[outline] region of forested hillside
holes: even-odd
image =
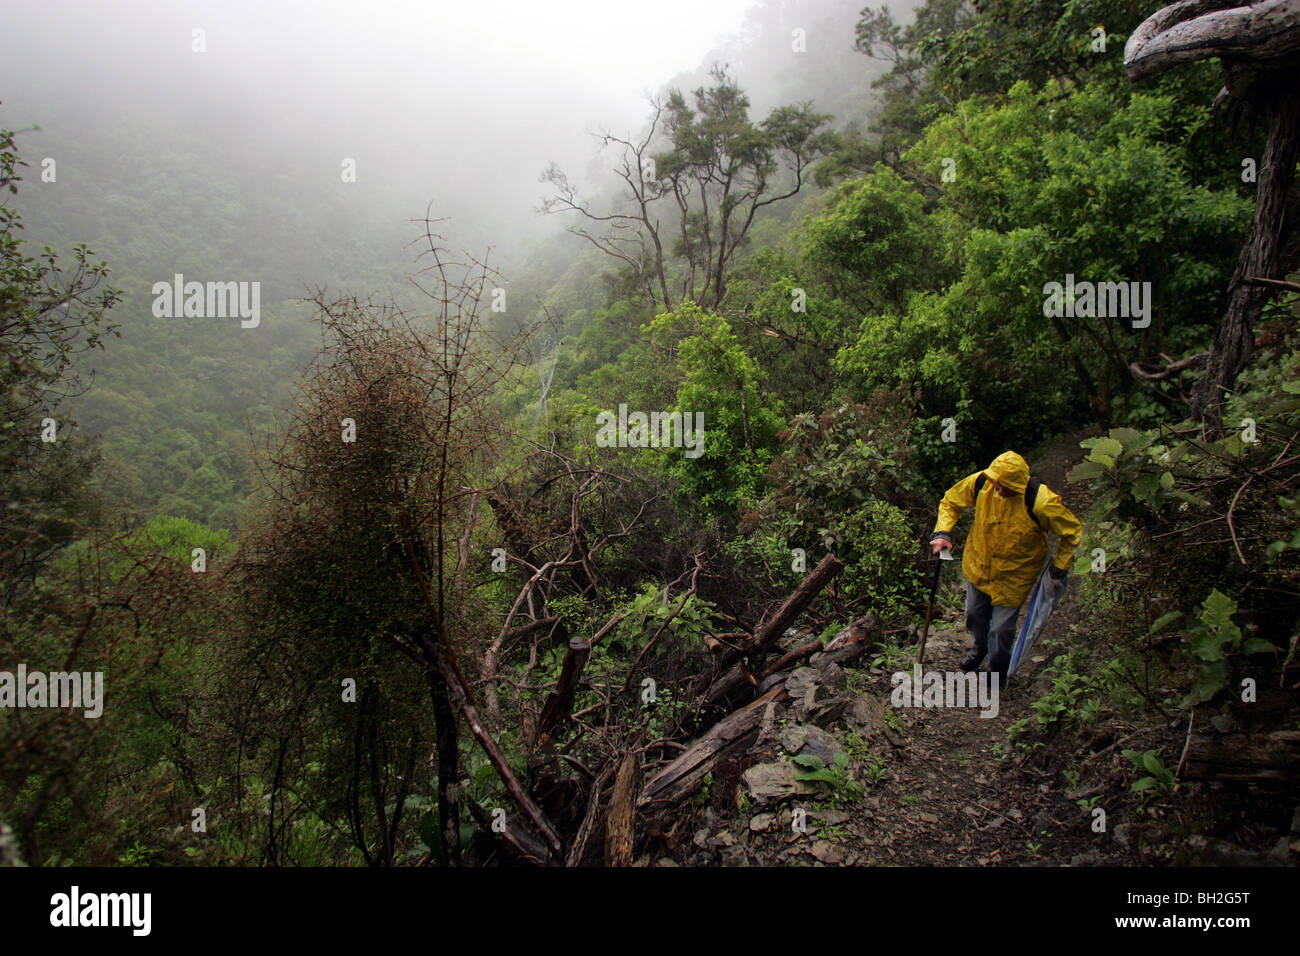
[[[0,107],[0,375],[0,817],[28,866],[1289,865],[1300,860],[1296,642],[1300,635],[1300,366],[1297,362],[1297,44],[1269,18],[1222,21],[1125,0],[939,0],[884,6],[763,0],[697,66],[657,85],[631,126],[592,115],[586,152],[537,158],[528,224],[512,231],[505,204],[474,220],[472,161],[449,159],[436,204],[415,160],[393,160],[355,191],[334,187],[354,150],[300,116],[268,128],[275,152],[241,150],[239,86],[204,78],[213,121],[152,137],[193,105],[171,89],[117,125],[84,111],[66,83]],[[1059,607],[1013,665],[969,666],[970,579],[1026,573],[1025,594],[989,603],[995,615],[1065,582]],[[103,679],[102,714],[59,704],[24,675],[70,673]],[[212,314],[213,283],[245,284],[259,281],[260,313]],[[965,673],[982,696],[954,706]],[[495,167],[473,188],[506,193]],[[1028,477],[1003,468],[1008,450],[1028,462]],[[956,561],[938,558],[934,534],[948,535]]]

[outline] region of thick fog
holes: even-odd
[[[625,134],[646,121],[648,96],[672,80],[698,78],[705,62],[742,39],[753,0],[663,0],[652,5],[608,3],[601,0],[433,2],[82,2],[9,2],[5,7],[6,56],[0,66],[0,125],[13,129],[41,126],[19,138],[25,159],[55,157],[65,198],[81,190],[87,204],[95,204],[138,175],[136,156],[147,155],[184,177],[187,151],[201,151],[206,179],[216,169],[226,181],[210,185],[243,201],[240,228],[281,244],[311,240],[280,232],[274,214],[261,218],[254,197],[291,192],[296,202],[336,202],[364,205],[364,218],[420,216],[431,199],[435,216],[451,216],[463,245],[490,243],[507,250],[559,225],[532,212],[544,190],[537,175],[552,160],[590,186],[609,164],[596,157],[590,132],[604,126]],[[742,63],[736,54],[733,69],[754,87],[756,109],[790,63]],[[841,53],[852,44],[852,12],[837,31],[811,35],[809,56],[824,60],[830,43]],[[832,4],[787,3],[783,17],[813,16]],[[83,163],[80,151],[107,134],[117,146]],[[351,161],[356,182],[342,182],[342,170]]]
[[[426,315],[433,305],[410,278],[421,268],[426,211],[449,251],[488,260],[505,325],[552,327],[525,354],[539,363],[606,302],[611,265],[568,229],[579,225],[572,212],[543,216],[536,211],[555,188],[539,177],[554,162],[595,212],[608,212],[619,202],[618,149],[598,152],[597,132],[639,139],[648,127],[652,97],[711,84],[710,67],[723,64],[751,100],[750,119],[759,123],[774,106],[811,101],[838,126],[868,122],[875,99],[870,83],[886,67],[852,49],[863,0],[663,0],[652,5],[595,0],[386,2],[10,0],[0,15],[6,52],[0,63],[0,128],[17,131],[18,153],[27,164],[17,195],[3,200],[23,217],[19,234],[30,256],[48,244],[68,263],[74,243],[86,243],[124,295],[108,315],[122,335],[85,357],[80,371],[95,384],[69,408],[77,427],[103,439],[111,500],[231,527],[253,480],[245,464],[249,435],[271,434],[322,341],[312,296],[349,294]],[[207,290],[207,300],[191,311],[190,288]],[[894,4],[904,23],[914,3]]]

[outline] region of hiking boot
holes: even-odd
[[[985,654],[979,652],[977,648],[973,648],[966,653],[961,662],[960,668],[964,672],[970,672],[978,669],[983,662]]]

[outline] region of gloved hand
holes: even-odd
[[[1051,579],[1058,582],[1064,580],[1067,576],[1069,572],[1069,568],[1058,568],[1053,564],[1051,567],[1049,572]]]

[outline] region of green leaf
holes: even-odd
[[[1187,643],[1192,654],[1204,661],[1210,662],[1224,660],[1225,656],[1223,645],[1229,642],[1230,638],[1222,632],[1211,630],[1203,630],[1192,635]]]
[[[1224,631],[1234,640],[1240,636],[1240,630],[1231,620],[1232,615],[1236,613],[1238,607],[1237,602],[1228,597],[1215,588],[1205,600],[1202,605],[1201,621],[1205,626]]]
[[[1184,616],[1182,611],[1172,611],[1162,615],[1153,622],[1147,633],[1148,636],[1153,636],[1165,632],[1169,626],[1180,619]]]
[[[791,757],[792,762],[800,766],[811,768],[814,770],[822,770],[825,766],[824,761],[819,757],[813,754],[804,754]]]
[[[1266,640],[1259,638],[1249,638],[1242,643],[1241,653],[1248,655],[1260,653],[1276,653],[1281,649]]]
[[[1069,471],[1066,479],[1071,482],[1087,481],[1098,477],[1104,474],[1106,470],[1102,464],[1088,460],[1081,462]]]
[[[1153,474],[1146,474],[1136,479],[1132,486],[1132,496],[1136,500],[1152,503],[1159,486],[1159,478]]]
[[[1089,457],[1094,460],[1098,460],[1098,455],[1108,456],[1112,457],[1120,455],[1124,450],[1124,446],[1113,438],[1108,437],[1099,439],[1093,449],[1092,453]]]
[[[1228,666],[1225,661],[1201,664],[1197,670],[1195,678],[1183,701],[1183,706],[1188,707],[1205,702],[1213,698],[1225,685],[1228,677]]]

